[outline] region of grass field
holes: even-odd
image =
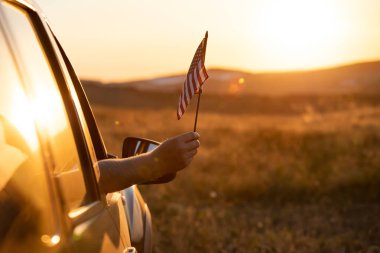
[[[154,252],[353,252],[380,252],[380,95],[321,96],[269,97],[206,95],[202,101],[198,127],[201,138],[201,149],[190,167],[179,173],[173,182],[162,185],[141,186],[140,189],[152,212],[154,229]],[[181,121],[175,119],[177,93],[164,98],[142,95],[135,99],[141,102],[157,99],[160,105],[174,100],[172,108],[149,106],[110,106],[93,104],[96,117],[107,146],[110,152],[120,155],[122,141],[125,136],[138,136],[162,141],[166,138],[193,129],[194,103]]]

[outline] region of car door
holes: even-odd
[[[27,90],[22,79],[8,42],[4,34],[2,17],[0,12],[0,49],[1,53],[0,64],[0,166],[0,252],[46,252],[65,249],[61,242],[62,225],[57,211],[59,204],[51,186],[52,180],[48,176],[48,169],[44,160],[47,154],[43,145],[40,141],[33,116],[33,109],[31,105]]]
[[[38,127],[41,131],[41,138],[48,148],[48,164],[59,204],[59,211],[62,222],[62,228],[56,238],[60,238],[60,243],[68,245],[71,250],[79,252],[121,252],[130,246],[128,230],[119,192],[105,196],[97,187],[98,171],[96,165],[96,155],[82,110],[61,56],[52,36],[46,25],[32,6],[27,6],[17,1],[7,1],[1,3],[1,11],[5,21],[6,32],[9,38],[22,73],[33,97],[36,113],[35,115]],[[111,218],[118,216],[119,220]]]

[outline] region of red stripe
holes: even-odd
[[[185,94],[183,94],[182,101],[181,105],[183,110],[182,111],[184,112],[186,108],[187,104],[186,102],[186,98]]]
[[[182,98],[182,93],[181,93],[178,105],[178,108],[180,108],[181,103],[182,105],[183,96]]]
[[[193,75],[191,75],[191,79],[192,81],[189,86],[190,92],[191,90],[191,97],[193,97],[195,93],[194,89],[192,88],[194,88],[193,79]]]
[[[180,107],[182,114],[185,112],[185,107],[184,109],[183,104],[181,104]]]
[[[183,98],[184,96],[183,100],[184,100],[186,105],[187,105],[189,101],[188,102],[188,98],[186,94],[187,94],[186,89],[187,91],[187,81],[189,80],[186,80],[184,84],[183,91]]]
[[[179,120],[183,114],[183,113],[180,108],[181,107],[178,107],[177,114],[177,119]]]
[[[202,66],[202,70],[203,74],[205,76],[205,80],[204,78],[203,82],[207,80],[208,79],[208,75],[204,66]]]
[[[182,104],[182,91],[179,99],[179,102],[177,112],[177,119],[179,120],[181,118],[179,113],[181,102]]]
[[[201,80],[200,73],[198,69],[197,67],[197,77],[199,85],[200,88],[203,82],[203,80]]]
[[[186,95],[183,93],[182,92],[181,103],[182,107],[184,105],[186,105]]]
[[[194,77],[195,73],[193,73],[192,77],[193,83],[192,81],[192,85],[194,92],[195,95],[198,91],[197,87],[198,89],[198,86],[196,82],[195,83]]]
[[[181,113],[178,113],[177,111],[177,116],[179,120],[183,115],[185,111],[184,107],[183,109],[183,105],[182,102],[179,106],[179,109]]]
[[[186,99],[183,98],[182,101],[182,105],[184,109],[186,109],[187,103],[186,104]]]
[[[192,79],[194,84],[195,84],[195,90],[197,94],[199,91],[199,83],[196,82],[194,75],[192,75]]]
[[[195,83],[196,88],[200,87],[199,86],[198,73],[199,75],[198,71],[199,71],[197,67],[197,65],[194,69]]]
[[[183,102],[183,95],[184,95],[182,90],[180,97],[179,103],[179,107]]]
[[[183,100],[184,95],[182,91],[180,98],[177,112],[177,116],[178,120],[181,118],[184,112],[185,111],[183,107],[184,99]]]
[[[194,84],[192,81],[189,86],[191,91],[192,97],[195,93],[194,86]]]
[[[189,102],[188,100],[187,106],[189,104],[191,99],[193,95],[192,93],[191,95],[191,91],[189,86],[192,84],[189,82],[187,82],[187,85],[186,86],[189,97]],[[189,75],[188,77],[188,81],[189,81]]]

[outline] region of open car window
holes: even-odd
[[[65,71],[66,77],[69,81],[76,93],[78,100],[80,104],[80,108],[84,115],[84,119],[86,123],[86,126],[89,132],[96,155],[97,160],[105,159],[109,157],[106,150],[105,145],[97,125],[94,115],[90,106],[89,101],[86,95],[78,77],[75,72],[73,67],[61,45],[55,36],[54,39],[58,47],[63,60],[62,64]]]

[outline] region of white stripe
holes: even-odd
[[[182,101],[181,102],[184,109],[185,111],[186,107],[186,103],[184,97],[182,97]]]
[[[186,104],[185,97],[185,84],[182,89],[181,99],[180,103],[181,101],[182,107],[183,105],[185,109],[185,106],[184,105]]]
[[[197,74],[198,76],[197,71],[198,73],[197,68],[197,66],[194,70],[194,77],[196,84],[195,82],[196,86],[196,91],[199,92],[200,85],[198,81]]]
[[[191,75],[189,79],[190,79],[190,84],[189,84],[191,92],[191,96],[193,96],[195,93],[193,86],[192,80]]]
[[[180,106],[183,102],[183,91],[182,91],[179,101],[178,109],[180,109]]]
[[[182,97],[181,95],[182,101],[183,102],[185,102],[186,90],[185,92],[186,88],[186,80],[182,90],[182,95],[181,93]]]
[[[188,79],[187,78],[184,86],[185,92],[185,94],[188,102],[190,105],[190,96],[189,96],[187,87],[188,83],[187,84]]]
[[[180,100],[181,99],[180,103],[182,103],[182,105],[185,99],[185,90],[186,84],[183,84],[181,96]]]
[[[182,95],[182,103],[184,110],[186,107],[186,102],[185,98],[186,94],[184,89]]]
[[[200,85],[199,80],[198,82],[199,70],[198,72],[197,68],[194,69],[194,74],[195,78],[194,79],[196,80],[196,84],[197,90],[199,89]]]
[[[186,88],[186,86],[184,86],[183,95],[183,101],[186,106],[187,95]]]
[[[201,82],[205,81],[206,78],[205,77],[203,74],[202,65],[201,66],[201,61],[199,61],[198,65],[200,77],[202,78],[199,78],[203,81]]]

